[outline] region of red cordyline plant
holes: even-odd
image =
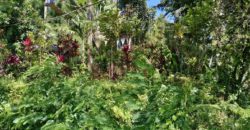
[[[28,37],[23,41],[23,45],[25,46],[25,51],[32,51],[32,42],[30,38]]]
[[[35,50],[39,48],[39,46],[37,45],[33,45],[33,43],[30,37],[26,37],[26,39],[24,39],[23,44],[25,48],[23,49],[26,51],[30,52]]]
[[[23,45],[26,47],[28,47],[32,45],[32,42],[30,38],[28,37],[23,41]]]
[[[19,56],[15,55],[12,55],[8,56],[9,57],[5,60],[5,64],[10,65],[16,65],[20,63],[20,59]]]
[[[131,60],[129,56],[129,52],[131,51],[128,44],[124,44],[126,45],[123,45],[122,50],[124,54],[124,59],[123,57],[124,62],[128,65],[127,66],[131,63]]]
[[[33,45],[33,43],[31,39],[32,38],[27,37],[22,43],[25,47],[25,49],[24,50],[29,52],[34,51],[34,50],[39,48],[39,46],[37,45]]]
[[[52,48],[57,58],[57,61],[60,62],[66,62],[70,60],[68,59],[75,57],[79,55],[78,49],[79,47],[78,42],[75,40],[73,40],[71,35],[67,35],[66,38],[61,38],[58,43],[59,44],[52,47]]]
[[[75,39],[74,41],[71,35],[67,35],[66,37],[61,37],[61,39],[59,40],[57,45],[53,45],[52,48],[52,50],[56,56],[58,64],[59,63],[69,63],[70,59],[75,57],[79,55],[79,54],[78,50],[79,46],[78,42]],[[65,75],[66,75],[70,76],[72,73],[72,71],[70,67],[66,65],[62,68],[61,72]]]

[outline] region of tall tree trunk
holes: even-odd
[[[88,45],[88,51],[87,49],[88,55],[88,69],[91,73],[92,72],[93,64],[92,50],[93,44],[93,29],[91,28],[88,33],[87,43]],[[87,5],[91,5],[92,6],[88,6],[87,9],[87,14],[88,20],[92,21],[94,18],[93,19],[94,15],[94,8],[92,4],[92,1],[90,0],[88,0]]]
[[[45,0],[44,5],[44,18],[45,20],[47,16],[47,12],[48,8],[45,4],[46,4],[46,0]]]

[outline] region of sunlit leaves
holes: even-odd
[[[86,0],[77,0],[78,3],[83,5],[85,2],[86,4]]]

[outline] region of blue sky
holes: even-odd
[[[147,0],[147,3],[149,7],[155,6],[156,5],[160,3],[160,0]]]
[[[147,0],[147,4],[150,8],[151,7],[155,6],[160,3],[160,0]],[[160,16],[158,15],[163,14],[163,11],[159,10],[157,10],[157,16]]]
[[[160,3],[161,0],[147,0],[147,3],[148,7],[152,7],[155,6]],[[167,16],[166,19],[168,22],[173,23],[174,22],[174,18],[170,16]],[[159,16],[160,14],[164,14],[164,11],[157,9],[157,11],[156,15]]]

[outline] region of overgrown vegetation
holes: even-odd
[[[110,0],[80,0],[58,1],[45,4],[39,0],[11,0],[4,2],[0,2],[0,130],[65,130],[92,129],[115,130],[120,129],[151,130],[173,130],[177,129],[190,130],[196,129],[221,130],[250,130],[250,45],[249,18],[250,0],[239,1],[227,0],[206,0],[182,1],[162,0],[160,4],[156,7],[166,11],[166,15],[175,18],[174,23],[169,23],[164,16],[155,16],[155,9],[146,7],[146,0],[121,0],[117,2]]]

